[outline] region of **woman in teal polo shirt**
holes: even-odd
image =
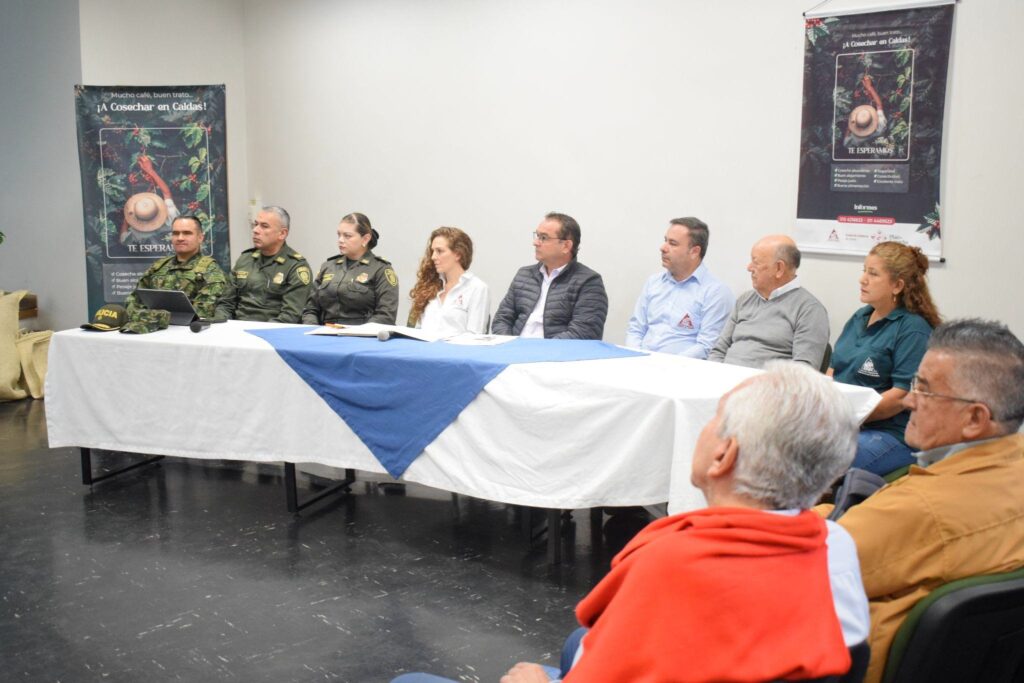
[[[904,433],[909,415],[902,404],[925,351],[932,330],[941,320],[930,295],[926,275],[930,263],[919,249],[895,242],[884,242],[875,246],[866,258],[860,282],[860,300],[867,305],[857,311],[846,324],[835,345],[828,374],[838,381],[872,388],[882,395],[881,401],[866,419],[859,436],[858,449],[852,466],[884,475],[914,462],[914,457],[904,441]]]

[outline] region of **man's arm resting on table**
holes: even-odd
[[[816,302],[810,302],[799,311],[793,338],[792,351],[792,361],[805,363],[816,370],[820,369],[829,340],[830,330],[827,312],[822,304]]]
[[[494,334],[507,335],[513,334],[512,330],[515,320],[515,279],[513,281],[495,313],[491,326],[491,330]]]
[[[723,362],[732,344],[734,331],[738,321],[738,302],[734,307],[727,321],[714,346],[708,354],[707,360],[718,362]]]
[[[608,300],[601,276],[595,273],[581,287],[573,308],[572,317],[566,330],[550,337],[554,339],[591,339],[600,340],[603,336],[603,331],[608,309]]]
[[[704,310],[695,344],[690,345],[680,355],[700,359],[706,359],[710,351],[717,341],[721,332],[730,316],[735,303],[730,290],[725,285],[721,285],[706,294],[704,305]]]

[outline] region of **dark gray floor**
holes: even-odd
[[[611,554],[644,520],[618,515],[593,539],[587,513],[575,512],[575,535],[567,540],[565,562],[549,567],[542,546],[531,548],[524,537],[520,510],[409,484],[404,495],[389,495],[363,472],[350,497],[328,500],[296,517],[286,512],[280,466],[168,459],[88,488],[81,484],[78,450],[47,448],[43,401],[0,404],[0,679],[8,681],[385,681],[406,670],[426,670],[464,681],[496,681],[514,662],[524,659],[556,664],[561,639],[574,627],[573,605],[605,572]],[[114,453],[102,461],[123,464],[128,456]]]

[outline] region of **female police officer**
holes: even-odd
[[[389,262],[374,255],[371,250],[376,246],[379,235],[371,226],[369,219],[361,213],[352,213],[342,218],[337,228],[339,255],[329,258],[320,269],[302,314],[302,322],[306,324],[337,323],[351,325],[373,322],[388,324],[395,324],[398,305],[398,279]]]

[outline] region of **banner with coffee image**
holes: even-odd
[[[805,21],[805,52],[799,189],[795,238],[802,250],[823,253],[865,254],[878,242],[893,240],[917,246],[932,259],[942,257],[940,178],[945,96],[953,18],[953,4],[903,10],[881,11],[840,16],[808,15]]]
[[[75,87],[78,138],[83,198],[88,300],[90,314],[106,303],[119,303],[132,291],[137,281],[156,259],[175,255],[170,240],[171,224],[178,215],[194,215],[202,222],[204,233],[202,253],[213,256],[223,268],[230,269],[228,218],[225,115],[225,86],[82,86]]]

